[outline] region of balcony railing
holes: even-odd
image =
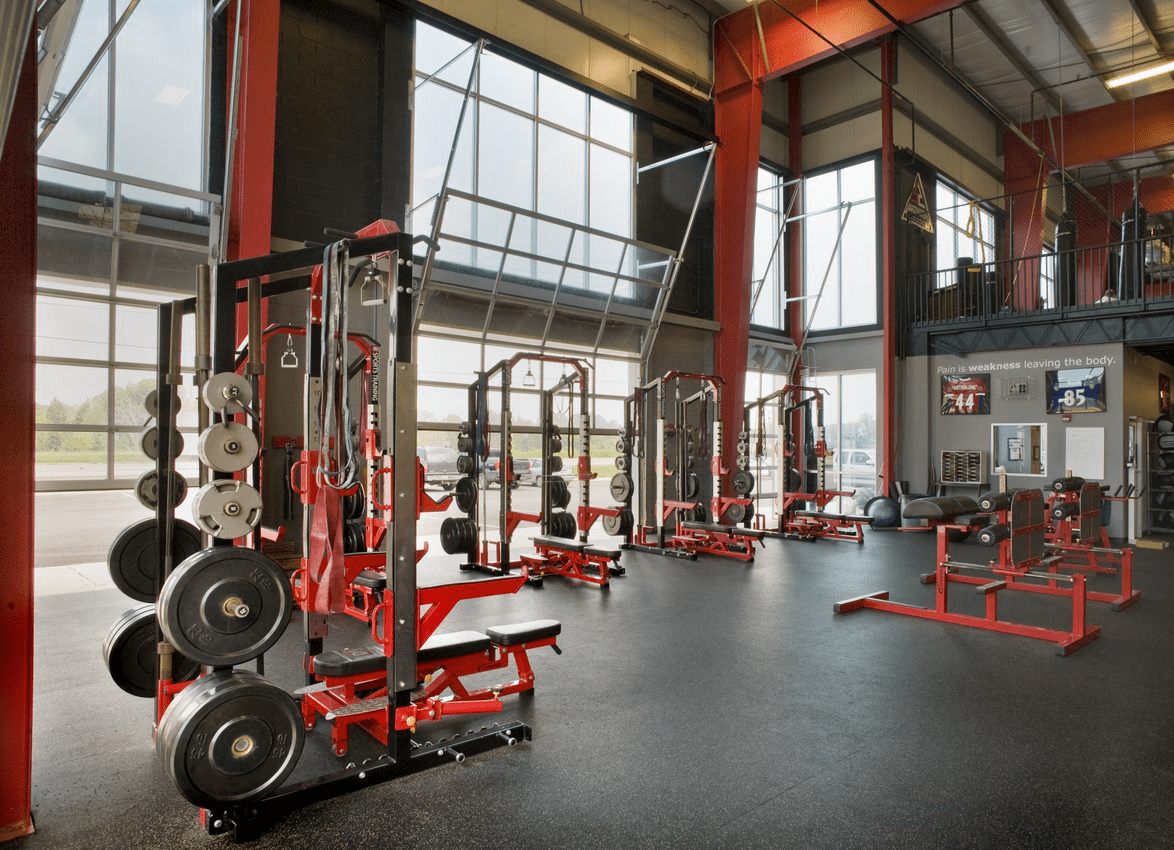
[[[900,308],[906,330],[937,328],[944,325],[971,325],[1034,318],[1053,320],[1068,317],[1086,317],[1112,307],[1140,310],[1174,310],[1174,237],[1168,234],[1132,241],[981,264],[962,257],[956,266],[929,273],[910,275]]]

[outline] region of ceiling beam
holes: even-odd
[[[1064,110],[1060,101],[1051,90],[1051,84],[1041,76],[1035,67],[1031,65],[1018,49],[1004,34],[1002,30],[978,4],[970,4],[963,7],[979,29],[1027,81],[1031,83],[1044,101],[1058,114],[1062,114]]]
[[[1063,145],[1064,167],[1074,167],[1101,162],[1174,144],[1174,127],[1167,116],[1174,114],[1174,88],[1130,100],[1106,105],[1049,119],[1043,119],[1022,125],[1021,129],[1036,145],[1058,161],[1059,151],[1054,149],[1053,140]]]
[[[1161,56],[1165,56],[1165,51],[1147,14],[1140,4],[1138,0],[1129,0],[1133,12],[1151,43],[1157,53]]]

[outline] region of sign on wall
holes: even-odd
[[[941,404],[940,413],[944,415],[953,414],[990,414],[990,398],[989,393],[991,377],[990,372],[980,374],[945,374],[941,376]]]
[[[1104,367],[1049,370],[1045,376],[1047,407],[1047,413],[1079,413],[1104,412],[1107,408],[1104,385],[1105,375]]]

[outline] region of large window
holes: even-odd
[[[612,103],[485,49],[480,58],[467,104],[463,96],[477,57],[469,42],[419,21],[416,26],[416,76],[414,101],[412,184],[413,230],[426,233],[443,182],[455,135],[457,148],[447,187],[518,208],[628,238],[633,232],[633,146],[631,113]],[[578,240],[568,246],[565,229],[531,219],[513,219],[494,207],[455,204],[445,211],[446,233],[454,233],[453,216],[466,216],[458,222],[463,237],[546,258],[567,259],[577,264],[607,262],[609,258],[591,255],[614,250],[614,244],[602,239]],[[502,254],[486,247],[446,250],[436,261],[496,271]],[[512,255],[505,272],[550,283],[561,274],[540,260],[519,260]],[[610,292],[611,281],[597,281],[583,272],[572,272],[562,279],[562,284]],[[456,137],[462,103],[466,112]]]
[[[995,247],[994,218],[991,212],[973,199],[957,191],[942,181],[936,183],[936,204],[935,223],[937,262],[938,269],[949,269],[958,264],[960,259],[969,258],[969,262],[980,263],[994,262],[995,258]],[[948,284],[951,279],[939,277]]]
[[[854,497],[838,499],[840,509],[849,512],[861,509],[865,503],[877,493],[880,469],[877,447],[876,394],[876,372],[871,370],[822,375],[812,380],[812,384],[826,391],[823,413],[827,447],[834,453],[825,467],[827,486],[831,489],[855,492]]]
[[[784,259],[785,240],[782,235],[785,212],[783,178],[774,171],[760,167],[758,171],[753,247],[752,296],[754,300],[750,323],[772,329],[785,330],[786,313]]]
[[[804,291],[807,321],[813,331],[876,325],[877,321],[877,193],[876,160],[863,161],[803,179],[804,205]],[[842,225],[842,237],[837,241]]]
[[[126,486],[152,465],[138,445],[148,415],[143,402],[155,382],[157,304],[194,292],[195,267],[209,258],[211,195],[199,192],[206,169],[205,92],[206,0],[141,0],[114,41],[65,109],[65,99],[128,4],[121,0],[82,0],[77,24],[47,107],[55,122],[42,115],[43,144],[39,147],[36,465],[38,489]],[[187,432],[181,471],[195,471],[196,398],[189,382],[181,390],[180,427]],[[194,354],[188,347],[183,356],[189,364]],[[192,340],[190,319],[183,335]]]

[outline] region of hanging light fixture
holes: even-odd
[[[536,381],[532,371],[531,361],[527,360],[527,371],[523,379],[523,386],[528,387],[533,387],[536,385]]]
[[[1168,72],[1174,72],[1174,60],[1140,71],[1112,78],[1105,81],[1106,88],[1115,88],[1155,77]]]

